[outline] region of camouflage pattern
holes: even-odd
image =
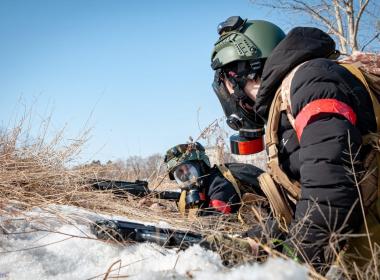
[[[372,53],[354,52],[354,53],[347,57],[339,61],[342,62],[352,64],[369,73],[375,75],[380,76],[380,54]]]
[[[207,166],[211,167],[211,165],[208,156],[206,155],[204,147],[200,143],[196,142],[197,143],[184,144],[180,144],[173,147],[169,149],[166,153],[164,161],[166,163],[169,174],[170,180],[174,180],[173,174],[174,169],[181,164],[188,161],[203,161]]]
[[[345,58],[339,61],[345,63],[352,64],[360,69],[363,73],[371,89],[376,95],[378,100],[380,100],[380,54],[359,52],[355,52],[350,56]]]

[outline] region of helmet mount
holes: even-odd
[[[217,30],[218,34],[221,35],[226,32],[229,32],[233,30],[239,30],[239,28],[241,28],[247,20],[248,19],[243,20],[240,16],[232,16],[227,19],[227,20],[223,22],[218,25]]]

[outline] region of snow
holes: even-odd
[[[306,268],[292,261],[279,259],[269,259],[265,264],[248,264],[232,268],[226,268],[217,254],[211,251],[206,250],[196,245],[184,251],[163,248],[155,244],[147,243],[122,246],[97,240],[90,232],[89,221],[93,221],[104,216],[71,206],[52,206],[44,210],[37,208],[26,213],[18,212],[16,216],[1,216],[0,225],[12,234],[0,234],[0,279],[103,279],[108,270],[112,270],[108,276],[127,276],[133,279],[220,279],[225,276],[228,280],[241,279],[288,279],[295,280],[308,278]],[[37,228],[48,231],[33,231]]]

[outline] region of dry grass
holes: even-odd
[[[93,190],[88,183],[88,178],[104,178],[104,174],[120,174],[108,179],[133,179],[123,177],[120,170],[114,169],[114,165],[105,166],[91,165],[74,168],[67,166],[80,151],[86,140],[86,132],[68,145],[63,145],[63,130],[49,142],[43,137],[32,140],[23,138],[25,121],[21,121],[19,125],[11,130],[0,135],[0,210],[3,215],[12,215],[6,205],[16,205],[19,210],[15,214],[17,215],[34,207],[38,207],[42,209],[48,209],[50,205],[71,205],[99,213],[113,215],[124,216],[132,219],[150,222],[162,221],[176,228],[199,232],[203,234],[222,233],[238,233],[248,229],[249,225],[240,223],[236,216],[188,219],[179,216],[175,203],[153,199],[147,202],[127,194],[124,198],[114,196],[111,192]],[[270,247],[261,244],[259,239],[260,255],[253,256],[243,252],[240,255],[242,261],[255,261],[269,256],[287,258]],[[158,172],[149,179],[150,188],[158,190],[170,189],[174,186],[168,180],[166,175]],[[372,276],[371,271],[361,272],[357,271],[357,278],[364,279],[366,275]],[[310,267],[310,276],[315,279],[323,279],[323,278]],[[69,221],[60,213],[54,214],[64,221]],[[164,207],[152,208],[152,203],[159,204]],[[265,220],[259,218],[259,223],[264,227]],[[378,248],[375,248],[375,256],[379,256]],[[202,132],[201,138],[207,137],[206,132]],[[234,248],[226,248],[231,251],[238,250]],[[209,128],[212,134],[214,129]],[[293,244],[297,246],[297,241]],[[333,243],[331,248],[335,248]]]
[[[22,138],[25,134],[24,127],[25,120],[22,120],[18,126],[7,132],[0,135],[0,205],[7,205],[15,202],[25,210],[35,207],[43,208],[52,204],[63,205],[72,205],[105,214],[125,216],[130,218],[149,221],[163,221],[173,226],[183,228],[203,231],[208,228],[209,221],[205,222],[198,220],[190,220],[180,217],[173,203],[165,201],[153,200],[165,206],[155,210],[150,208],[151,203],[141,203],[141,199],[128,195],[123,198],[114,196],[111,192],[93,190],[88,183],[88,179],[99,178],[104,178],[104,174],[117,174],[112,166],[104,166],[90,165],[77,168],[69,168],[68,165],[79,152],[86,139],[87,134],[80,135],[79,140],[73,140],[71,145],[63,145],[63,131],[47,143],[45,137],[32,140]],[[167,178],[166,174],[158,174],[149,179],[150,189],[163,190],[175,187]],[[223,223],[228,228],[235,228],[227,220]],[[109,179],[130,179],[119,175]],[[220,221],[214,224],[221,224]]]

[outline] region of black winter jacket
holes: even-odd
[[[203,177],[201,184],[201,188],[205,190],[206,201],[205,206],[207,210],[205,214],[225,213],[223,214],[235,213],[239,210],[241,201],[232,183],[225,178],[217,166],[210,168],[208,175]],[[257,167],[249,164],[239,163],[226,163],[225,165],[230,171],[232,176],[237,180],[244,185],[244,190],[240,190],[241,194],[245,192],[252,192],[262,196],[264,196],[264,194],[261,190],[259,185],[258,176],[264,172],[264,171]]]
[[[331,261],[328,249],[329,242],[337,238],[334,233],[344,234],[350,232],[355,232],[361,226],[363,219],[358,206],[358,192],[350,172],[351,166],[349,151],[354,156],[359,153],[356,159],[360,163],[355,165],[357,172],[360,168],[362,135],[375,131],[376,127],[375,119],[370,98],[363,85],[347,70],[333,61],[327,58],[335,49],[335,44],[331,37],[319,29],[298,27],[291,31],[275,49],[267,60],[263,71],[261,87],[258,93],[255,108],[260,115],[267,119],[270,106],[276,91],[284,77],[296,66],[303,62],[308,61],[297,70],[291,85],[291,97],[292,113],[295,118],[305,106],[316,100],[325,99],[331,99],[347,104],[355,113],[358,119],[355,126],[341,114],[331,113],[316,115],[305,128],[299,141],[285,114],[282,115],[278,131],[279,143],[278,149],[281,166],[288,176],[301,182],[301,197],[297,204],[287,241],[294,248],[300,248],[298,256],[314,264],[317,269],[322,270],[322,265]],[[345,242],[339,242],[340,246]]]
[[[216,166],[215,166],[210,169],[209,174],[204,179],[200,185],[205,189],[206,201],[205,206],[207,210],[203,211],[204,215],[220,213],[227,214],[234,213],[238,211],[240,204],[240,199],[233,186],[220,172]]]

